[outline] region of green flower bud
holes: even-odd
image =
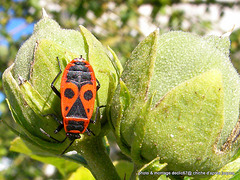
[[[156,158],[160,158],[160,163],[167,163],[167,170],[172,171],[214,171],[220,168],[230,161],[236,153],[240,145],[239,141],[240,121],[238,121],[239,113],[240,87],[240,79],[229,59],[229,41],[228,37],[218,37],[214,36],[202,37],[197,36],[190,33],[180,32],[171,32],[161,35],[157,29],[138,45],[133,52],[124,69],[121,78],[120,84],[117,89],[112,102],[110,110],[110,121],[119,145],[123,152],[131,157],[136,165],[140,166],[148,163]]]
[[[64,139],[66,134],[63,130],[56,134],[53,133],[59,124],[54,118],[50,116],[45,117],[42,115],[51,114],[55,114],[59,120],[61,120],[60,99],[53,92],[50,85],[60,70],[58,64],[57,57],[59,58],[61,67],[63,72],[66,65],[73,59],[81,56],[85,59],[90,62],[94,70],[96,78],[100,81],[101,87],[98,92],[95,103],[95,107],[102,105],[107,105],[111,95],[108,91],[109,87],[109,79],[107,74],[116,74],[116,71],[105,50],[99,41],[84,27],[80,26],[80,31],[61,29],[59,25],[48,17],[45,17],[35,25],[33,34],[21,47],[18,52],[17,56],[13,65],[6,70],[3,75],[3,81],[9,107],[14,118],[13,122],[4,122],[23,139],[32,144],[46,150],[51,153],[58,154],[62,153],[65,148],[69,145],[70,141],[68,140],[61,144],[54,142],[39,130],[42,129],[49,134],[60,141]],[[107,128],[103,129],[107,123],[106,117],[104,113],[100,120],[99,117],[95,125],[90,125],[90,128],[97,137],[99,135],[103,136]],[[83,137],[74,144],[73,143],[72,150],[78,144],[85,139],[92,138],[93,136],[80,135]],[[59,91],[60,87],[61,75],[54,84]],[[92,116],[94,120],[95,115]]]

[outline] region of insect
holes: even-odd
[[[55,114],[47,114],[42,116],[52,116],[60,124],[54,132],[56,134],[64,128],[66,133],[66,138],[60,141],[47,134],[44,130],[40,128],[41,132],[50,138],[60,143],[64,142],[68,137],[71,141],[71,142],[61,155],[65,153],[67,149],[71,146],[75,139],[79,139],[81,133],[82,135],[85,131],[89,136],[91,132],[94,136],[95,135],[88,127],[89,123],[95,123],[99,109],[106,106],[101,106],[97,107],[96,112],[95,120],[93,122],[92,117],[96,95],[96,93],[100,87],[100,83],[96,78],[92,67],[81,55],[80,58],[76,58],[69,62],[63,72],[60,88],[60,93],[54,85],[55,82],[62,72],[58,56],[57,58],[60,71],[59,72],[51,83],[51,87],[53,91],[56,95],[60,97],[61,101],[61,109],[63,120],[59,120]]]

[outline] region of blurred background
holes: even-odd
[[[35,23],[41,19],[43,7],[49,16],[54,19],[60,24],[62,28],[79,30],[78,26],[81,24],[91,31],[104,46],[109,46],[116,52],[123,65],[129,57],[132,51],[141,40],[157,28],[163,33],[173,30],[178,30],[192,32],[199,35],[222,35],[234,29],[230,36],[231,42],[231,60],[238,72],[240,71],[240,0],[234,0],[154,0],[118,0],[114,1],[86,0],[1,0],[0,5],[0,78],[6,68],[13,63],[17,52],[22,43],[30,36],[33,31]],[[37,180],[46,179],[62,179],[61,174],[52,166],[48,164],[43,164],[24,155],[9,151],[11,141],[16,137],[1,121],[0,124],[0,179],[33,179]],[[6,104],[1,77],[0,80],[0,120],[12,118]]]

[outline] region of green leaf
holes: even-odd
[[[231,179],[231,180],[235,178],[240,177],[239,175],[240,167],[240,158],[237,159],[229,163],[223,167],[219,170],[218,169],[219,174],[217,174],[211,177],[210,180],[227,180]]]
[[[60,99],[56,97],[52,90],[50,85],[53,80],[60,71],[57,59],[58,56],[60,63],[60,65],[63,71],[67,64],[74,58],[78,57],[78,54],[72,53],[62,46],[58,44],[53,41],[44,39],[38,41],[35,48],[35,53],[34,60],[32,63],[31,68],[30,81],[35,90],[39,93],[46,102],[42,106],[41,112],[45,114],[49,114],[44,112],[48,111],[49,107],[57,107],[52,109],[55,110],[54,114],[55,114],[61,119],[60,103]],[[54,85],[59,91],[60,87],[61,76],[56,81]],[[51,109],[49,113],[53,113]]]
[[[113,64],[118,75],[118,79],[120,79],[121,76],[123,71],[123,67],[122,67],[121,63],[118,58],[114,51],[108,46],[108,49],[111,53],[113,57],[114,61],[112,61]]]
[[[146,130],[145,126],[146,121],[143,119],[146,119],[148,115],[148,114],[151,110],[152,103],[154,96],[155,92],[146,102],[141,109],[140,113],[139,111],[139,115],[137,118],[136,125],[134,126],[135,130],[134,136],[132,144],[131,153],[131,158],[133,159],[134,163],[139,164],[143,163],[144,161],[149,162],[141,156],[142,145],[143,143]],[[154,162],[158,161],[157,160],[156,158]],[[159,162],[159,157],[158,160]]]
[[[66,160],[60,157],[52,156],[42,156],[38,154],[37,154],[30,149],[29,148],[20,138],[16,138],[11,144],[10,150],[13,151],[17,152],[22,153],[29,156],[33,159],[40,161],[44,163],[51,164],[55,166],[60,172],[63,176],[65,176],[76,170],[79,166],[80,165],[75,162],[71,162],[73,161]]]
[[[122,80],[126,85],[126,86],[129,90],[133,99],[132,101],[136,100],[135,99],[139,100],[141,97],[145,98],[147,92],[146,91],[148,87],[152,77],[154,70],[156,58],[157,50],[157,43],[159,32],[160,31],[156,30],[147,37],[141,42],[139,44],[134,50],[130,58],[126,63],[122,75]],[[156,83],[153,81],[152,86]],[[138,101],[134,103],[139,103],[139,101]]]
[[[158,157],[151,161],[152,162],[147,163],[136,172],[136,179],[141,179],[139,180],[143,179],[146,180],[151,179],[151,180],[159,178],[161,175],[165,173],[165,172],[160,173],[162,172],[161,171],[167,166],[167,163],[163,163],[162,165],[159,161],[161,159]],[[163,178],[165,178],[164,175]]]
[[[122,180],[123,178],[124,180],[124,176],[126,180],[128,180],[130,177],[133,170],[133,163],[123,160],[119,160],[121,161],[114,161],[114,165],[118,173]]]
[[[162,175],[156,180],[172,180],[169,178],[165,175]],[[185,179],[184,178],[184,180],[185,180]]]
[[[14,78],[17,79],[19,75],[20,76],[24,79],[29,80],[30,75],[31,63],[33,62],[34,58],[35,46],[37,41],[43,39],[47,39],[66,48],[69,51],[78,55],[83,55],[81,56],[86,57],[86,52],[84,40],[80,32],[73,30],[62,29],[57,22],[47,17],[45,17],[39,21],[34,27],[34,31],[32,36],[23,44],[19,50],[16,58],[13,73],[14,71]]]
[[[68,179],[69,180],[95,180],[95,179],[91,173],[88,169],[84,167],[81,167],[77,169]]]
[[[222,81],[222,75],[219,70],[213,69],[179,85],[173,89],[163,98],[159,102],[147,117],[145,128],[151,130],[146,131],[143,148],[141,150],[141,155],[150,159],[154,159],[156,155],[160,156],[164,155],[169,157],[160,161],[168,163],[168,168],[174,170],[195,170],[190,167],[197,167],[199,171],[206,171],[220,167],[224,164],[225,156],[217,147],[216,142],[224,122],[224,107]],[[161,131],[159,131],[159,127],[161,127]],[[200,165],[204,163],[204,167]]]
[[[111,74],[116,74],[115,68],[113,66],[107,54],[105,49],[102,45],[87,29],[82,26],[80,26],[80,30],[82,35],[85,39],[84,38],[86,45],[87,43],[88,51],[88,60],[93,67],[96,77],[99,81],[101,83],[101,87],[98,91],[98,96],[102,98],[99,99],[99,104],[97,105],[106,105],[107,103],[108,95],[108,91],[109,81],[108,76],[104,73],[102,72],[107,72],[107,71]]]
[[[214,46],[219,50],[224,53],[227,58],[229,56],[230,42],[230,41],[228,36],[224,37],[220,37],[212,35],[211,36],[207,36],[203,38],[207,41],[207,42],[213,46]]]
[[[239,180],[240,178],[240,169],[239,169],[230,180]]]

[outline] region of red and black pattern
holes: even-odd
[[[55,88],[54,83],[61,73],[62,73],[60,63],[58,58],[57,58],[60,70],[59,72],[51,84],[51,87],[55,94],[61,98],[61,109],[63,120],[58,120],[55,114],[48,114],[43,116],[52,115],[60,124],[54,132],[57,133],[64,128],[66,132],[66,137],[64,140],[60,141],[47,134],[44,130],[40,128],[41,132],[57,142],[61,143],[65,141],[67,137],[72,141],[62,154],[67,150],[69,146],[73,143],[75,139],[79,139],[81,134],[85,132],[95,134],[88,128],[89,122],[96,122],[91,120],[94,108],[95,100],[97,90],[101,87],[95,76],[92,66],[81,56],[80,58],[75,58],[68,64],[64,70],[61,81],[60,92]],[[95,121],[98,113],[98,109],[106,106],[97,107]]]
[[[93,113],[96,94],[97,88],[95,75],[92,67],[87,61],[82,58],[75,58],[67,65],[63,73],[61,84],[60,92],[61,96],[61,109],[65,131],[71,133],[81,133],[85,132]],[[70,121],[73,122],[75,121],[76,127],[73,127],[75,123],[69,123]]]

